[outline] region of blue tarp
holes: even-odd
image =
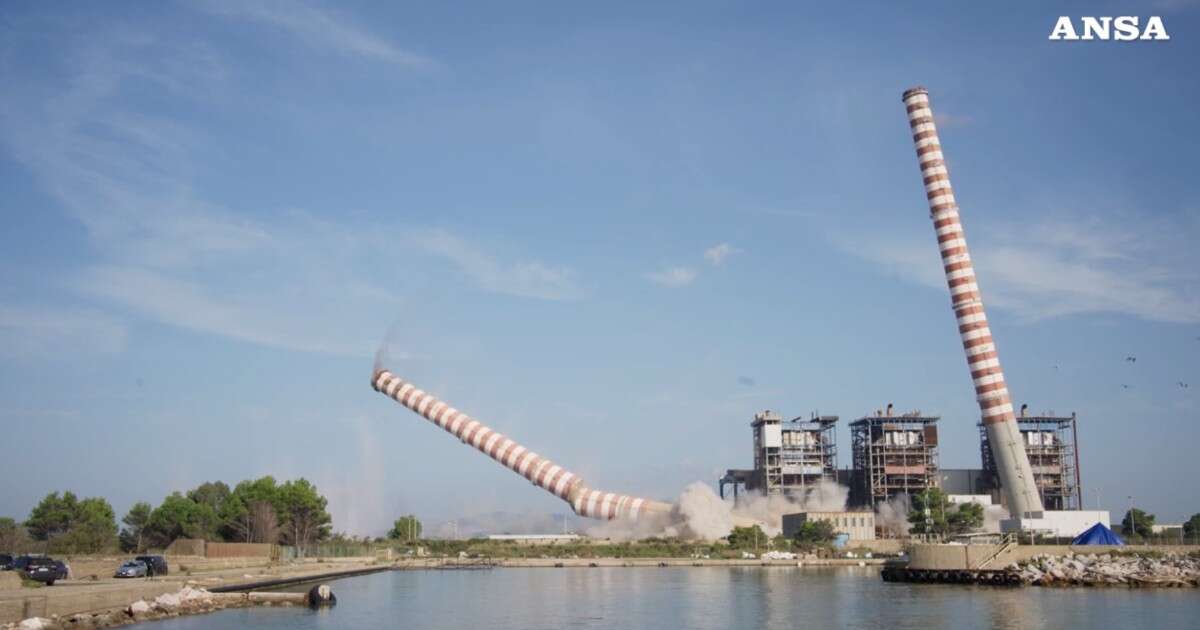
[[[1080,534],[1072,541],[1071,545],[1125,545],[1123,539],[1102,523],[1098,523]]]

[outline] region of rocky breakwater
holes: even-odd
[[[1090,555],[1069,553],[1065,555],[1037,555],[1028,560],[1010,565],[1007,570],[1017,575],[1022,583],[1041,586],[1069,586],[1073,585],[1094,586],[1163,587],[1200,587],[1200,556],[1176,554],[1148,555],[1130,554],[1112,554]]]
[[[135,623],[185,615],[206,613],[228,608],[251,606],[296,606],[306,604],[305,593],[211,593],[205,589],[186,586],[176,592],[163,594],[152,600],[138,600],[123,609],[71,615],[66,617],[32,618],[16,623],[0,626],[1,630],[50,630],[111,628]]]

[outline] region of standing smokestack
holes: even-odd
[[[911,128],[954,310],[986,430],[1012,517],[1019,518],[1029,512],[1039,512],[1043,509],[1027,455],[1022,444],[1011,401],[988,323],[962,227],[930,106],[927,89],[915,87],[906,91],[903,96]]]
[[[532,483],[567,501],[578,515],[591,518],[610,519],[621,517],[634,518],[651,513],[667,513],[672,509],[669,504],[642,498],[605,492],[589,488],[574,474],[535,453],[385,370],[377,370],[372,381],[372,388],[390,397],[501,464],[526,478]]]

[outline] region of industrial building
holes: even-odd
[[[1055,416],[1051,414],[1028,415],[1028,405],[1022,405],[1017,420],[1021,441],[1032,468],[1035,483],[1045,509],[1054,511],[1082,509],[1082,493],[1078,460],[1076,415],[1064,416]],[[980,444],[985,486],[993,490],[995,498],[1005,504],[995,461],[985,427],[980,423]]]
[[[813,414],[809,419],[798,417],[785,422],[780,415],[768,409],[754,415],[752,422],[754,469],[731,469],[717,482],[723,499],[726,485],[732,485],[736,498],[739,486],[746,490],[757,491],[766,494],[780,494],[801,496],[809,489],[824,480],[835,482],[837,477],[836,455],[837,451],[835,427],[839,417]]]
[[[784,515],[782,521],[783,535],[788,538],[793,538],[803,523],[810,521],[827,521],[831,523],[836,533],[847,534],[850,541],[856,541],[875,540],[875,514],[869,511],[845,512],[813,512],[788,513]]]
[[[925,416],[918,411],[896,416],[890,403],[885,411],[879,411],[873,416],[865,416],[851,423],[853,475],[851,489],[851,504],[873,506],[901,494],[917,494],[930,487],[939,487],[937,416]]]

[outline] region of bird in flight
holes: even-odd
[[[1185,389],[1189,388],[1189,384],[1181,381],[1177,383],[1180,388],[1184,388]]]
[[[1126,384],[1121,384],[1121,387],[1124,389],[1132,389],[1133,387],[1133,386]]]
[[[1136,363],[1137,358],[1134,356],[1128,356],[1125,358],[1125,362]]]

